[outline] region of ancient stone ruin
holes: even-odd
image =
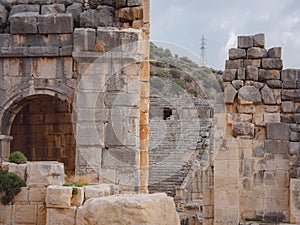
[[[149,101],[149,65],[148,61],[149,29],[149,1],[145,0],[70,1],[66,0],[40,0],[10,1],[2,0],[0,4],[0,108],[1,160],[6,160],[11,152],[18,150],[23,152],[30,161],[54,160],[64,163],[67,175],[94,174],[94,182],[117,183],[127,190],[147,192],[148,168],[147,148],[149,141],[148,117]]]

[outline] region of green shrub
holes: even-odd
[[[181,72],[177,69],[171,69],[170,71],[170,75],[171,74],[173,78],[177,79],[180,78],[181,74]]]
[[[192,77],[188,75],[189,76],[185,76],[184,79],[184,81],[187,83],[192,83],[193,82],[193,78]]]
[[[173,81],[177,84],[177,85],[183,89],[185,89],[185,85],[184,81],[180,80],[181,79],[177,79]]]
[[[25,164],[27,161],[27,159],[22,152],[18,151],[14,151],[16,152],[11,153],[9,158],[9,162],[19,164]]]
[[[0,171],[0,192],[4,192],[6,194],[1,198],[1,202],[6,205],[10,203],[13,199],[15,195],[16,195],[21,191],[21,187],[25,187],[26,185],[25,181],[23,180],[15,174],[11,172],[5,171]]]

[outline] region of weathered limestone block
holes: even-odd
[[[89,0],[89,5],[92,9],[96,9],[98,6],[105,5],[114,7],[115,5],[115,0]]]
[[[87,10],[85,11],[80,14],[80,26],[83,27],[96,28],[100,26],[101,27],[111,26],[113,25],[114,17],[114,10],[112,7],[106,6],[101,6],[94,10],[93,9]]]
[[[22,187],[20,192],[15,196],[13,202],[15,203],[13,204],[20,205],[28,205],[28,197],[29,189],[26,187]]]
[[[65,13],[66,9],[64,4],[54,4],[52,5],[43,5],[41,6],[42,10],[41,11],[41,15],[53,14],[58,13]]]
[[[227,103],[233,103],[238,92],[231,84],[229,84],[225,87],[224,94],[224,102]]]
[[[46,190],[48,189],[44,188],[30,188],[29,191],[28,197],[30,204],[42,204],[45,202],[46,194]]]
[[[231,81],[236,79],[237,71],[237,69],[226,69],[223,74],[223,81]]]
[[[262,59],[262,68],[265,69],[274,69],[281,70],[283,66],[283,63],[281,59],[275,58],[266,58]]]
[[[69,6],[74,3],[77,3],[84,4],[84,0],[56,0],[56,3],[59,4],[64,4],[68,6]]]
[[[300,102],[300,90],[298,89],[294,90],[283,90],[282,93],[282,99],[283,101],[287,101]]]
[[[38,12],[27,12],[25,13],[19,13],[9,17],[10,25],[10,30],[11,34],[36,34],[38,31],[37,26],[37,22]]]
[[[5,27],[7,25],[8,19],[8,12],[4,6],[2,5],[0,5],[0,27]]]
[[[24,180],[26,180],[26,173],[27,165],[25,164],[18,164],[6,162],[3,162],[3,165],[7,167],[8,167],[8,171],[11,172],[15,173],[17,175]]]
[[[243,60],[244,64],[244,67],[250,66],[254,66],[259,68],[261,67],[262,59],[245,59]]]
[[[290,141],[295,142],[299,142],[300,140],[300,133],[298,132],[290,132]]]
[[[295,111],[294,102],[290,101],[282,101],[282,102],[281,106],[282,112],[287,113],[293,113]]]
[[[140,6],[144,3],[143,2],[142,0],[127,0],[127,5],[131,7],[134,6]]]
[[[256,59],[263,58],[267,57],[267,53],[266,49],[257,47],[252,47],[248,49],[247,50],[247,57],[251,59]]]
[[[290,131],[289,126],[285,123],[268,123],[266,124],[267,134],[267,139],[276,140],[289,140],[289,135]]]
[[[238,92],[238,97],[240,104],[260,103],[262,101],[261,96],[261,95],[258,89],[253,86],[245,86],[241,88],[240,88]]]
[[[139,20],[143,19],[143,9],[140,5],[139,7],[129,7],[123,8],[119,10],[119,18],[123,21],[128,21]]]
[[[244,81],[240,80],[233,80],[232,83],[233,87],[238,90],[242,87],[244,86]]]
[[[253,66],[247,66],[246,69],[246,79],[249,80],[256,80],[254,81],[258,80],[258,75],[259,69],[257,67]]]
[[[116,7],[119,8],[126,7],[127,6],[126,3],[128,1],[124,0],[116,0]]]
[[[67,7],[66,13],[68,13],[72,14],[74,21],[75,25],[74,23],[75,28],[80,22],[80,13],[84,12],[83,11],[83,5],[79,3],[73,3],[73,4]]]
[[[282,70],[281,75],[281,77],[282,81],[294,81],[298,79],[298,70],[294,69],[284,69],[286,70]]]
[[[132,23],[132,28],[135,29],[139,29],[143,27],[144,25],[144,21],[142,20],[134,20]]]
[[[76,207],[72,207],[67,209],[51,208],[47,208],[47,215],[46,224],[49,225],[75,225],[76,211]],[[82,224],[77,222],[76,224]]]
[[[73,31],[73,19],[71,14],[68,14],[63,13],[59,14],[54,14],[42,15],[38,17],[38,30],[40,34],[56,34],[63,33],[65,34],[74,32]]]
[[[276,154],[288,154],[289,152],[289,141],[287,140],[266,140],[264,145],[265,147],[264,151],[267,153]]]
[[[68,186],[63,186],[51,185],[47,187],[46,198],[46,204],[47,208],[69,208],[71,207],[71,203],[72,193],[73,188]]]
[[[255,34],[253,39],[254,45],[254,47],[258,47],[263,48],[265,47],[265,36],[262,32],[261,34]]]
[[[246,78],[246,69],[244,68],[241,68],[237,69],[237,79],[241,80],[245,80]]]
[[[76,28],[74,32],[74,51],[80,52],[81,51],[94,51],[96,42],[96,33],[95,29],[89,28]]]
[[[12,6],[10,13],[10,16],[14,15],[18,13],[33,12],[39,13],[40,9],[40,5],[23,4],[21,5],[16,5]]]
[[[290,142],[289,145],[289,154],[293,155],[297,154],[296,155],[300,154],[300,143],[298,142]]]
[[[267,123],[277,123],[281,122],[280,119],[281,121],[280,113],[265,113],[263,114],[264,120],[264,122]]]
[[[269,49],[268,52],[268,58],[281,58],[281,47],[276,47]]]
[[[241,48],[246,49],[254,46],[254,40],[253,36],[239,36],[238,39],[238,48]]]
[[[36,224],[37,220],[36,216],[37,212],[37,206],[35,205],[13,205],[12,222],[12,224]]]
[[[243,59],[239,59],[235,60],[226,60],[225,66],[225,70],[228,69],[242,69],[244,65]]]
[[[84,187],[73,187],[72,194],[71,202],[71,206],[81,206],[83,204],[85,195],[84,192]]]
[[[268,79],[267,84],[270,88],[274,88],[275,89],[276,88],[281,89],[283,85],[282,86],[282,81],[278,80],[269,80]]]
[[[0,224],[6,225],[7,223],[7,225],[12,224],[12,216],[13,206],[11,205],[4,205],[0,204]]]
[[[20,4],[41,4],[39,5],[51,4],[55,3],[55,0],[18,0],[17,2]]]
[[[266,85],[262,88],[261,92],[262,96],[262,98],[264,103],[269,105],[276,104],[277,102],[272,90]]]
[[[241,59],[246,58],[246,50],[244,49],[235,48],[231,48],[230,50],[229,48],[229,59],[232,60],[237,59]]]
[[[54,162],[48,161],[43,161],[39,162],[27,162],[27,186],[30,187],[45,187],[49,185],[62,185],[64,181],[64,167],[63,163]]]
[[[111,184],[100,184],[102,185],[90,186],[86,186],[84,187],[85,197],[86,199],[93,198],[97,198],[111,195]]]
[[[118,225],[125,224],[144,224],[155,225],[159,224],[172,225],[179,225],[180,223],[178,215],[175,209],[175,205],[172,198],[169,197],[165,194],[158,194],[144,195],[138,194],[140,195],[131,195],[113,196],[95,199],[91,199],[85,202],[84,206],[79,208],[77,212],[77,223],[82,225],[93,224],[103,225],[112,224]]]
[[[254,124],[250,123],[236,123],[232,125],[233,136],[236,137],[240,136],[253,137],[254,135]]]

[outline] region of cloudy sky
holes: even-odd
[[[266,48],[276,47],[281,46],[285,68],[300,68],[300,0],[227,0],[223,1],[211,0],[151,0],[151,40],[158,45],[169,48],[174,52],[191,57],[194,61],[199,62],[201,38],[204,34],[207,43],[206,50],[206,57],[208,66],[218,69],[224,70],[224,63],[228,56],[228,49],[232,47],[236,47],[236,37],[239,35],[250,35],[258,33],[264,33],[266,38]]]

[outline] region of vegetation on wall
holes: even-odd
[[[23,180],[14,173],[6,171],[1,171],[0,169],[0,192],[3,192],[4,194],[1,198],[1,202],[6,205],[10,203],[13,199],[15,195],[16,195],[21,191],[21,187],[25,187],[26,185],[25,181]]]
[[[19,164],[23,164],[27,163],[27,159],[23,153],[19,151],[14,151],[16,152],[11,153],[9,157],[9,162]]]

